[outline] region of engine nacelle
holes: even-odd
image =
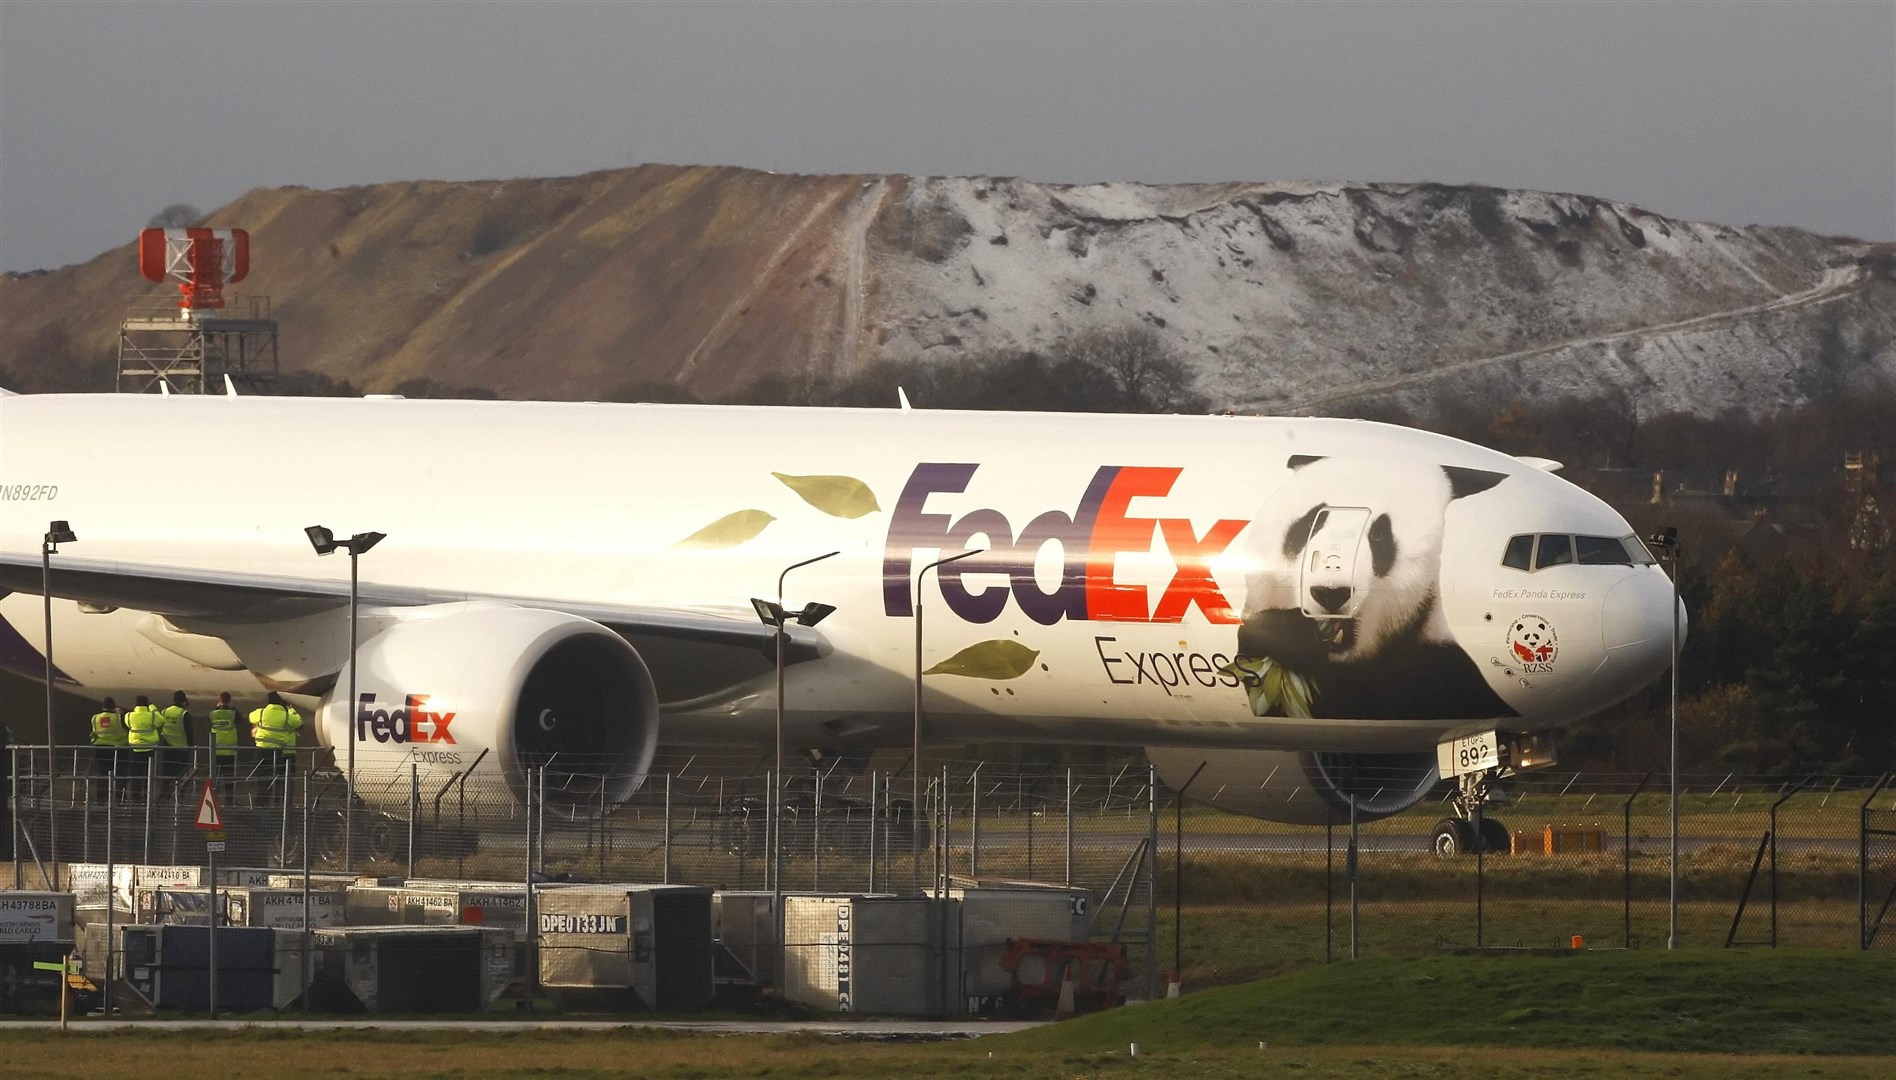
[[[347,703],[350,671],[346,665],[318,710],[317,739],[334,751],[337,767],[347,769],[353,740],[357,795],[372,806],[405,814],[410,763],[420,770],[424,800],[454,776],[472,769],[466,781],[473,789],[498,789],[525,803],[530,770],[546,766],[545,800],[584,813],[619,804],[641,784],[656,750],[659,712],[653,680],[638,653],[620,637],[598,623],[566,613],[490,602],[467,602],[389,611],[392,624],[359,646],[354,660],[356,701]]]
[[[1347,823],[1352,795],[1356,804],[1358,822],[1372,821],[1399,813],[1423,799],[1439,780],[1434,752],[1388,754],[1239,750],[1216,750],[1188,747],[1147,747],[1147,753],[1164,783],[1175,788],[1190,781],[1188,799],[1236,813],[1283,823],[1314,825]],[[1190,779],[1202,762],[1205,766],[1194,781]]]

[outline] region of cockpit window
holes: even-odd
[[[1503,565],[1510,568],[1526,571],[1532,568],[1532,556],[1535,537],[1531,535],[1517,535],[1509,539],[1503,561]]]
[[[1575,537],[1576,561],[1583,565],[1625,565],[1627,561],[1626,549],[1618,538],[1580,535]]]
[[[1567,564],[1573,562],[1572,538],[1564,534],[1544,534],[1539,539],[1536,560],[1536,569]]]
[[[1652,565],[1657,561],[1637,535],[1629,535],[1622,538],[1620,542],[1625,549],[1630,563],[1634,565]]]
[[[1510,537],[1503,558],[1503,565],[1513,569],[1528,571],[1562,565],[1651,565],[1656,561],[1638,537],[1630,535],[1618,538],[1598,536],[1555,534],[1524,534]]]

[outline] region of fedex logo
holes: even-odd
[[[426,711],[428,695],[411,694],[406,696],[403,707],[391,710],[375,709],[375,693],[360,693],[354,725],[354,739],[360,743],[372,739],[379,743],[443,743],[454,745],[456,741],[449,729],[456,714],[452,712]]]
[[[1066,620],[1178,623],[1193,605],[1213,624],[1237,624],[1240,620],[1209,571],[1209,561],[1226,550],[1249,522],[1241,519],[1217,520],[1200,534],[1189,519],[1137,516],[1131,506],[1134,499],[1166,497],[1182,470],[1175,467],[1104,466],[1097,470],[1073,512],[1047,511],[1029,520],[1016,535],[1011,522],[997,509],[973,509],[958,517],[925,510],[930,495],[964,493],[979,465],[925,462],[916,466],[893,511],[884,560],[885,614],[893,617],[913,615],[911,585],[916,549],[935,549],[946,555],[967,548],[976,536],[986,537],[982,554],[938,568],[939,582],[945,602],[960,618],[972,623],[988,623],[1000,616],[1011,596],[1029,618],[1044,625]],[[1144,554],[1152,549],[1156,533],[1174,560],[1174,574],[1153,603],[1145,586],[1114,581],[1114,558],[1120,554]],[[1033,570],[1038,553],[1050,541],[1059,542],[1063,556],[1061,582],[1049,592],[1041,588]],[[1009,584],[971,590],[963,578],[968,574],[1006,574]]]

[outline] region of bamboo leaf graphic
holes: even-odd
[[[671,545],[672,548],[693,548],[716,549],[733,547],[753,539],[775,518],[770,514],[761,510],[747,509],[730,514],[716,520],[685,538]]]
[[[848,476],[832,475],[795,476],[773,471],[773,476],[790,488],[810,505],[827,514],[845,518],[858,518],[881,509],[870,488],[860,480]]]
[[[994,639],[972,645],[928,669],[924,674],[942,674],[1000,681],[1014,679],[1030,670],[1040,653],[1010,639]]]
[[[1219,668],[1217,674],[1234,677],[1241,681],[1254,716],[1282,716],[1301,719],[1312,719],[1312,704],[1319,694],[1314,681],[1265,656],[1257,659],[1242,658]]]

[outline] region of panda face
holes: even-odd
[[[1291,458],[1292,474],[1253,523],[1240,650],[1249,656],[1268,656],[1298,669],[1373,657],[1395,639],[1419,634],[1433,612],[1440,571],[1444,510],[1465,486],[1483,489],[1503,476],[1486,472],[1487,480],[1432,465],[1321,458]]]

